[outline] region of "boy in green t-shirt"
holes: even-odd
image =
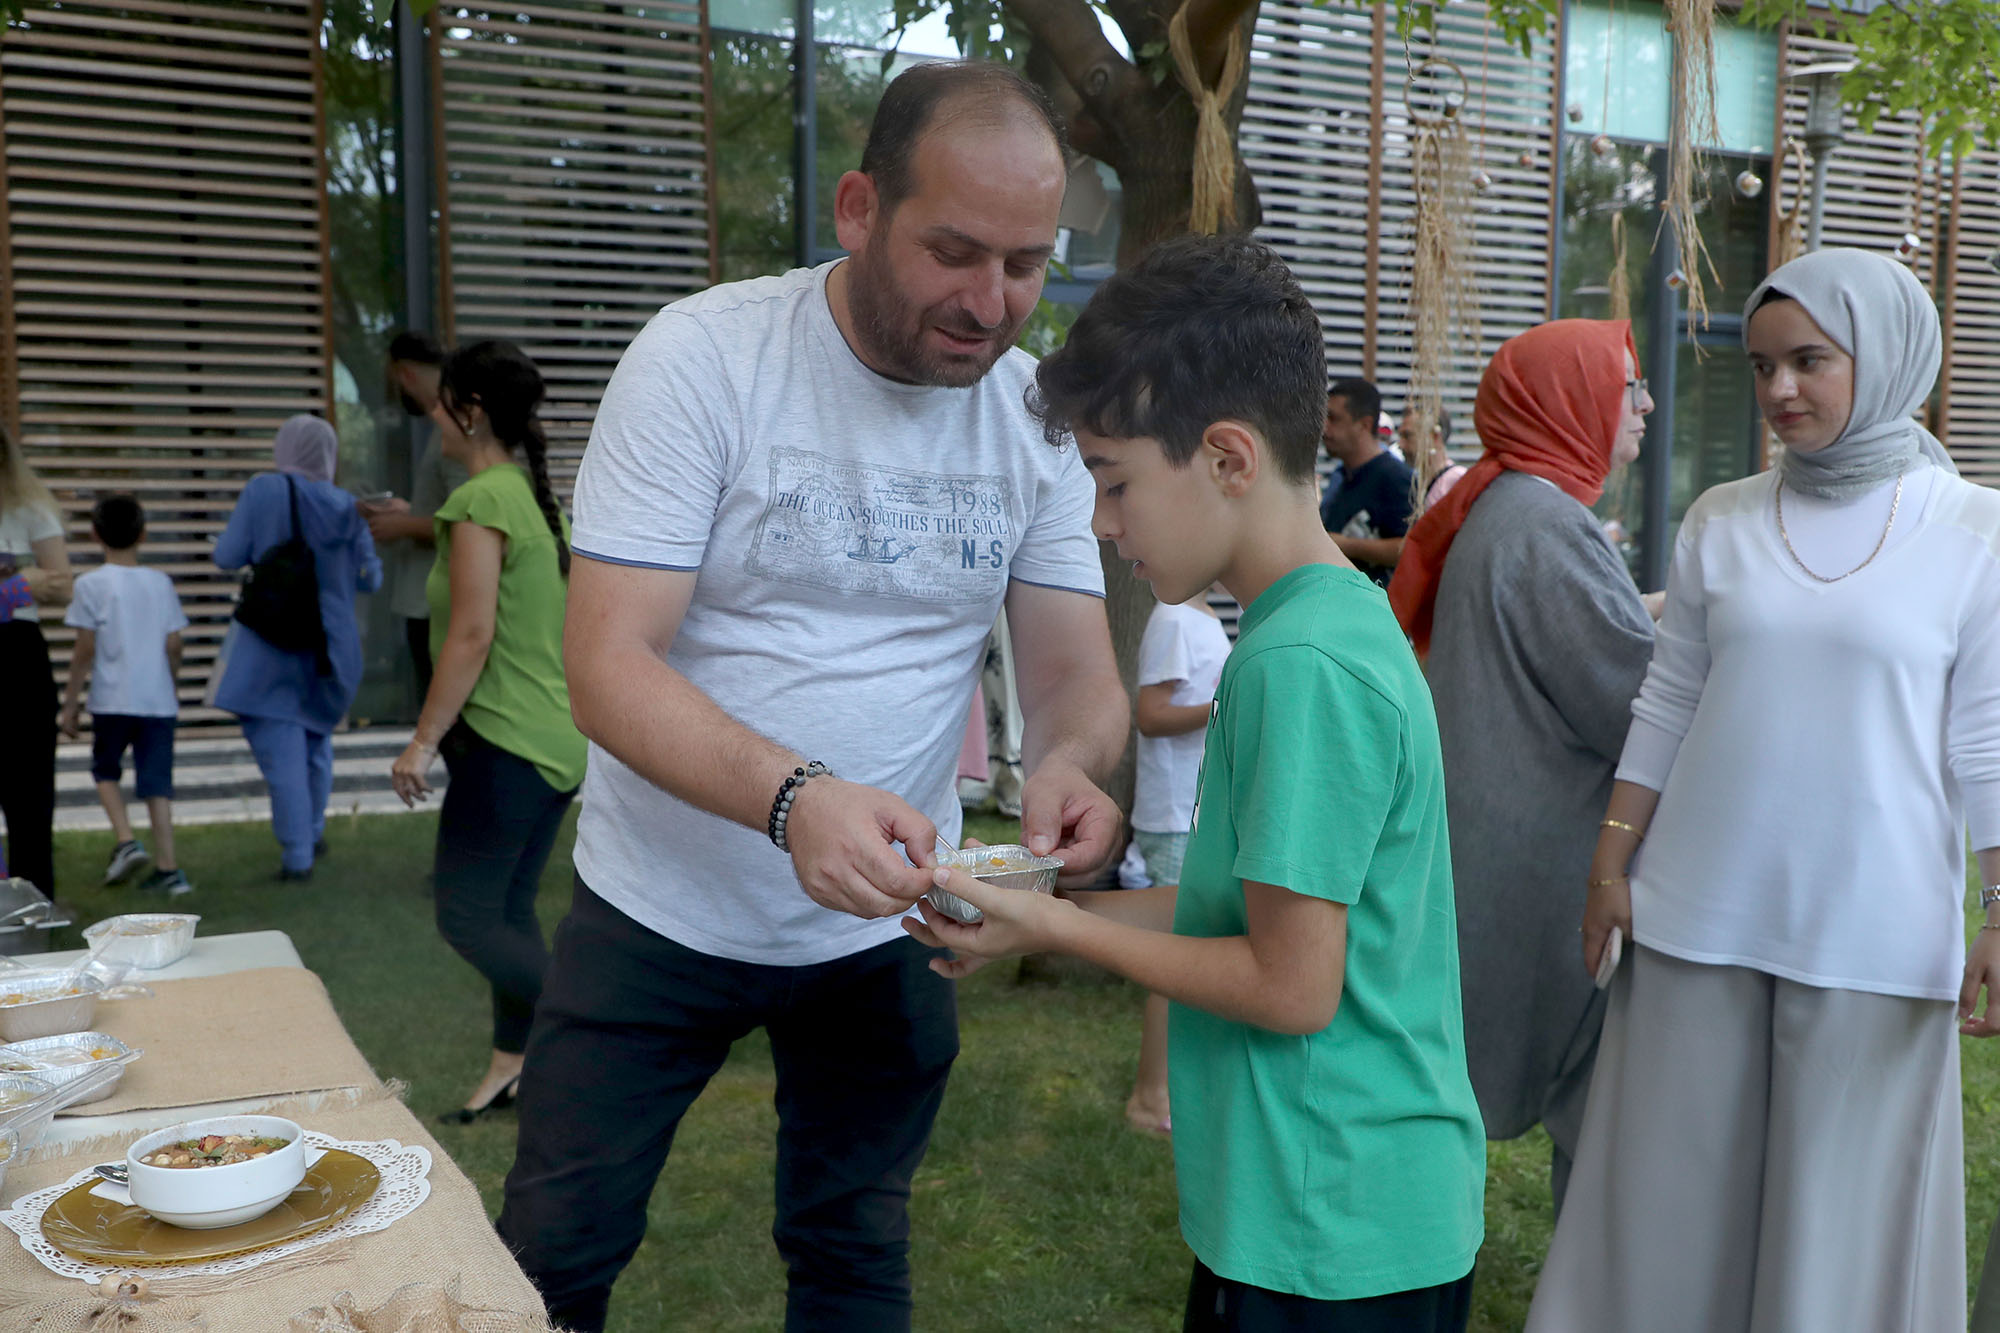
[[[1325,399],[1322,330],[1305,295],[1272,251],[1244,238],[1184,237],[1100,286],[1060,349],[1038,369],[1039,410],[1052,443],[1075,439],[1099,489],[1095,525],[1163,601],[1182,601],[1217,580],[1246,608],[1209,722],[1194,826],[1178,887],[1055,898],[986,887],[959,870],[939,870],[936,882],[985,912],[982,923],[964,927],[925,904],[910,933],[967,957],[932,965],[957,976],[986,958],[1046,950],[1083,956],[1169,998],[1173,1133],[1183,1233],[1195,1256],[1186,1330],[1462,1330],[1469,1310],[1472,1266],[1483,1234],[1484,1133],[1465,1065],[1455,923],[1439,744],[1428,688],[1381,591],[1352,567],[1320,526],[1313,469]]]

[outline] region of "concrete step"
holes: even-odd
[[[220,734],[204,732],[197,738],[183,736],[176,741],[174,822],[178,826],[206,823],[261,821],[269,818],[267,788],[240,730]],[[329,815],[399,813],[407,810],[389,787],[388,768],[409,742],[412,730],[407,727],[373,727],[333,736],[334,768]],[[58,829],[109,830],[91,775],[89,741],[64,743],[58,750],[55,824]],[[144,827],[144,814],[131,797],[130,759],[127,755],[125,787],[135,825]],[[442,764],[436,764],[430,779],[441,790],[447,776]],[[437,809],[437,796],[417,809]]]

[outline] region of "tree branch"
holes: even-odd
[[[1229,35],[1250,11],[1255,10],[1258,0],[1187,0],[1188,36],[1203,83],[1211,86],[1221,75]]]
[[[1109,43],[1092,8],[1083,0],[1004,0],[1004,9],[1023,23],[1088,110],[1104,125],[1116,123],[1113,112],[1120,92],[1131,93],[1135,82],[1145,84],[1144,76]]]

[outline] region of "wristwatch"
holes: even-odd
[[[1980,892],[1980,904],[1983,910],[2000,901],[2000,885],[1983,886]]]

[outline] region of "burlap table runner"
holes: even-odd
[[[114,1329],[135,1333],[286,1333],[290,1329],[410,1333],[546,1333],[547,1323],[539,1297],[492,1230],[476,1188],[390,1090],[378,1085],[371,1092],[283,1102],[270,1110],[342,1141],[394,1140],[427,1148],[433,1156],[429,1196],[420,1207],[382,1232],[334,1243],[287,1260],[221,1279],[177,1278],[153,1271],[145,1297],[136,1300],[97,1296],[86,1284],[52,1274],[0,1228],[0,1328],[12,1333],[78,1333]],[[123,1137],[69,1145],[59,1155],[31,1154],[5,1179],[6,1200],[55,1184],[123,1147]]]
[[[94,1026],[146,1053],[129,1067],[112,1097],[63,1113],[85,1117],[137,1110],[200,1105],[329,1089],[374,1087],[378,1080],[338,1019],[320,979],[306,968],[285,966],[150,983],[156,996],[99,1002]]]

